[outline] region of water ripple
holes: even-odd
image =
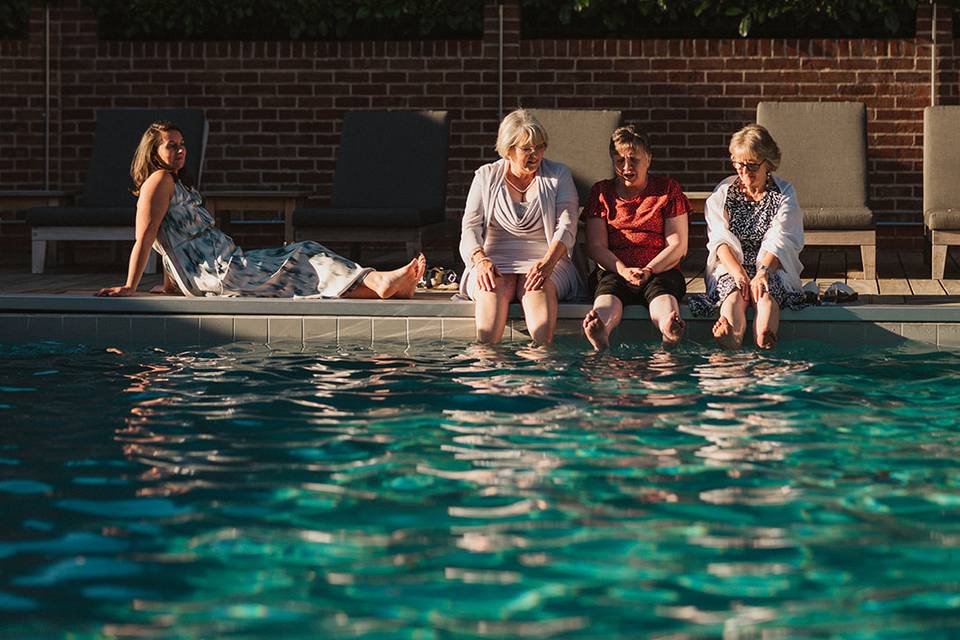
[[[46,343],[32,348],[1,347],[0,394],[8,420],[0,425],[0,496],[6,517],[0,537],[0,609],[22,617],[18,632],[41,637],[86,628],[93,635],[283,636],[344,638],[475,637],[748,637],[872,635],[948,637],[960,628],[960,422],[959,353],[909,347],[876,351],[787,345],[776,353],[720,353],[693,344],[672,350],[633,345],[597,355],[575,344],[550,349],[471,348],[278,350],[240,344],[205,351],[104,353]]]

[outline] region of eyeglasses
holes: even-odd
[[[180,150],[186,150],[186,142],[178,144],[174,142],[168,142],[163,145],[166,149],[169,149],[175,153]]]
[[[741,162],[735,161],[731,161],[733,168],[737,171],[744,169],[749,173],[756,173],[763,165],[763,161],[756,163]]]
[[[540,145],[534,146],[515,147],[518,151],[526,155],[531,155],[543,152],[546,148],[545,143]]]

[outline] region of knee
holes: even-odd
[[[552,343],[555,328],[552,323],[545,323],[545,324],[531,329],[530,334],[533,341],[540,345],[548,345]]]
[[[477,339],[480,343],[487,344],[495,344],[500,342],[504,329],[501,327],[482,327],[478,325],[477,328]]]

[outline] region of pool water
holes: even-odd
[[[668,353],[651,344],[596,355],[571,342],[546,351],[521,347],[435,346],[411,348],[271,350],[263,345],[237,344],[201,351],[109,350],[45,343],[0,348],[0,636],[34,637],[517,638],[521,637],[792,638],[951,638],[960,633],[960,353],[913,346],[852,349],[797,342],[768,355],[749,350],[730,355],[691,343]]]

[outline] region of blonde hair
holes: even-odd
[[[495,149],[502,158],[506,157],[512,147],[532,144],[533,146],[547,145],[548,139],[546,131],[539,121],[528,111],[521,108],[512,112],[505,117],[499,127]]]
[[[752,123],[747,125],[733,135],[729,145],[729,151],[732,157],[739,152],[748,154],[768,163],[773,171],[778,168],[781,160],[781,152],[777,144],[765,127],[756,123]]]
[[[149,126],[142,136],[134,155],[131,165],[130,174],[134,184],[133,195],[139,195],[140,188],[150,175],[159,170],[172,171],[172,168],[161,161],[157,151],[162,141],[162,134],[171,131],[176,131],[183,135],[182,130],[175,124],[169,121],[156,121]],[[175,179],[179,178],[174,174]]]
[[[612,157],[621,149],[625,147],[634,150],[641,150],[645,153],[647,157],[652,159],[652,151],[649,138],[636,124],[629,124],[618,128],[612,133],[609,146],[609,152]]]

